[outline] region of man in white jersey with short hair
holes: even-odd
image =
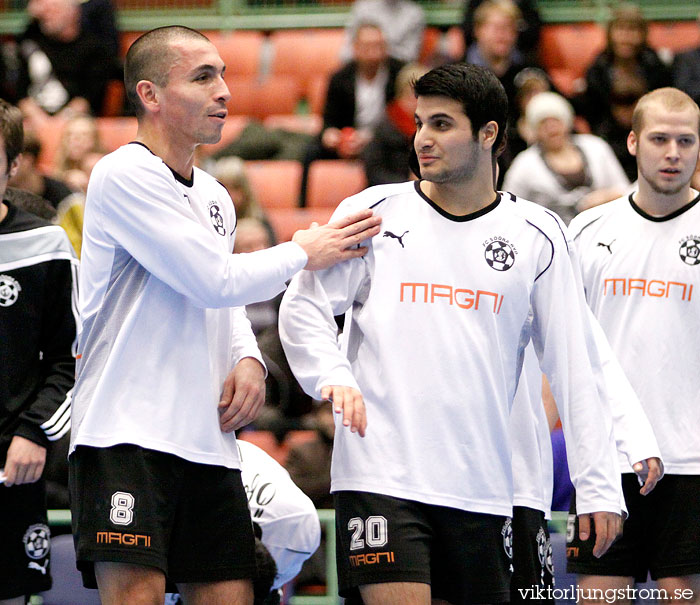
[[[513,574],[511,582],[511,603],[529,603],[536,597],[537,602],[553,604],[554,570],[547,520],[551,518],[551,507],[553,488],[553,462],[550,435],[550,416],[553,425],[558,414],[553,402],[544,403],[541,374],[533,346],[527,346],[523,361],[523,368],[511,411],[512,460],[514,488],[513,529]],[[599,387],[612,412],[616,451],[610,451],[610,456],[620,456],[640,478],[639,492],[645,495],[651,492],[663,474],[660,450],[650,424],[635,393],[615,357],[597,321],[589,311],[590,328],[601,363],[602,373],[599,377]],[[579,472],[578,447],[575,437],[568,428],[570,421],[564,408],[563,425],[572,481],[580,489],[588,479]],[[543,398],[543,405],[536,404]]]
[[[541,368],[548,374],[559,404],[571,412],[572,430],[584,447],[581,473],[588,476],[582,512],[584,538],[593,518],[597,529],[596,554],[604,553],[619,531],[620,494],[616,460],[607,454],[614,446],[610,414],[596,388],[594,363],[589,357],[583,320],[585,302],[569,259],[565,230],[559,219],[538,205],[493,190],[493,171],[506,127],[507,99],[501,84],[489,71],[473,65],[461,64],[438,67],[416,81],[416,150],[422,181],[373,187],[340,203],[336,217],[370,207],[382,220],[382,235],[371,239],[367,256],[316,273],[302,272],[292,282],[281,306],[280,332],[291,367],[305,390],[314,397],[332,400],[341,424],[351,428],[336,432],[332,466],[332,488],[336,501],[337,553],[341,596],[370,605],[447,603],[504,603],[510,600],[512,486],[509,417],[525,346],[533,340]],[[343,336],[339,344],[334,316],[346,313]]]
[[[663,457],[666,474],[649,496],[639,496],[637,481],[628,464],[621,460],[623,488],[630,515],[621,538],[601,559],[591,558],[588,547],[575,540],[568,547],[569,570],[578,573],[580,586],[585,589],[597,588],[624,589],[646,580],[648,572],[668,594],[669,599],[700,600],[700,381],[700,356],[696,355],[700,330],[700,311],[697,294],[700,284],[700,195],[689,186],[700,152],[700,110],[690,97],[675,88],[662,88],[641,97],[635,109],[627,146],[638,164],[638,190],[627,196],[583,213],[572,221],[571,228],[579,253],[586,297],[638,396],[651,423]],[[619,603],[631,602],[626,593]]]
[[[95,167],[88,187],[83,238],[77,380],[73,400],[70,479],[77,558],[86,586],[99,586],[101,602],[162,605],[167,580],[176,586],[186,603],[215,604],[252,603],[253,533],[240,474],[240,460],[233,431],[252,420],[263,402],[265,369],[243,306],[275,295],[284,289],[286,281],[302,268],[317,269],[366,253],[356,245],[377,232],[379,220],[364,212],[329,225],[296,232],[292,242],[250,254],[232,255],[236,226],[234,206],[222,185],[193,165],[196,146],[219,141],[231,96],[222,77],[225,67],[215,47],[205,36],[188,28],[174,26],[148,31],[130,47],[125,63],[125,86],[139,122],[136,140],[102,159]]]

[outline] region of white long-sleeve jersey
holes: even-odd
[[[565,230],[557,217],[536,205],[507,194],[477,213],[461,217],[448,214],[423,195],[415,182],[371,188],[342,202],[336,217],[369,206],[382,218],[382,233],[369,242],[368,255],[315,274],[304,271],[293,280],[284,298],[280,318],[281,337],[292,369],[307,393],[318,398],[324,385],[346,385],[362,391],[367,409],[368,430],[364,439],[346,430],[337,430],[332,467],[332,491],[361,490],[489,514],[510,515],[513,501],[510,447],[509,416],[526,344],[532,339],[542,368],[549,377],[556,399],[570,413],[583,473],[589,478],[580,496],[580,512],[619,511],[619,474],[615,460],[606,454],[614,446],[610,414],[598,395],[582,315],[586,306],[569,258]],[[339,346],[333,316],[347,312],[344,334]]]
[[[174,454],[195,462],[240,468],[234,435],[220,431],[217,406],[225,377],[241,358],[261,357],[242,305],[272,297],[284,289],[286,281],[306,264],[306,253],[293,242],[248,255],[232,255],[236,222],[233,204],[223,186],[196,167],[190,182],[182,178],[143,145],[134,143],[123,147],[99,161],[91,175],[85,208],[80,287],[79,357],[73,402],[72,444],[105,447],[124,442]]]
[[[525,352],[522,371],[511,412],[511,433],[513,441],[512,461],[514,485],[514,505],[542,510],[547,518],[551,518],[551,505],[553,482],[553,461],[549,428],[543,404],[538,405],[541,398],[541,373],[533,347],[528,345]],[[615,356],[598,321],[589,309],[587,314],[597,353],[600,358],[602,374],[598,379],[599,388],[612,413],[616,452],[610,452],[611,456],[619,455],[621,467],[632,473],[632,464],[654,457],[662,458],[653,430],[638,398]],[[570,444],[575,440],[566,421],[563,426],[572,481],[577,490],[585,489],[586,476],[578,472],[579,456]],[[626,507],[622,501],[621,509],[626,513]]]
[[[584,212],[572,221],[571,230],[578,250],[586,296],[634,390],[638,395],[656,436],[667,474],[700,474],[700,357],[695,353],[700,335],[700,312],[697,285],[700,291],[700,195],[683,208],[666,217],[650,217],[635,205],[631,195]],[[629,473],[629,461],[621,459],[621,466]]]
[[[321,530],[318,514],[312,501],[293,481],[287,471],[278,462],[257,446],[240,438],[238,442],[241,458],[241,476],[247,494],[252,520],[259,525],[262,531],[261,540],[270,552],[277,565],[278,571],[272,589],[280,588],[298,574],[304,562],[316,551],[320,544]]]

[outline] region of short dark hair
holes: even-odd
[[[7,170],[9,170],[11,164],[22,151],[24,138],[23,117],[20,109],[0,98],[0,133],[2,136],[4,144],[4,149],[7,161]]]
[[[57,210],[46,200],[40,196],[25,190],[11,187],[7,187],[4,197],[5,200],[11,202],[14,206],[18,207],[39,217],[48,221],[52,221],[56,218]]]
[[[508,100],[504,87],[495,75],[490,71],[477,65],[465,63],[455,63],[441,66],[430,71],[417,80],[414,87],[416,97],[429,96],[437,96],[449,98],[461,103],[465,114],[470,120],[474,138],[476,141],[480,129],[490,121],[496,121],[499,130],[492,151],[496,155],[501,153],[507,126]]]
[[[193,29],[183,26],[165,26],[148,31],[138,38],[130,47],[126,55],[124,67],[124,81],[127,98],[137,117],[143,116],[143,107],[136,91],[136,86],[140,80],[146,80],[162,87],[167,85],[170,68],[175,58],[175,54],[170,47],[171,42],[178,39],[198,39],[209,40],[203,34]]]
[[[257,572],[253,585],[254,589],[254,605],[262,605],[266,603],[267,598],[270,594],[277,572],[277,566],[275,561],[269,551],[257,536],[255,539],[255,560]]]
[[[24,140],[22,152],[26,158],[27,155],[31,155],[34,159],[36,161],[41,153],[42,147],[40,139],[36,135],[33,131],[27,131],[24,135]]]

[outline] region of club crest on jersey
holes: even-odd
[[[496,236],[488,239],[483,243],[485,250],[484,254],[487,264],[496,271],[505,271],[511,268],[514,264],[517,253],[517,249],[505,238],[500,236]]]
[[[512,519],[508,517],[505,522],[501,531],[502,536],[503,540],[503,547],[505,552],[509,559],[513,559],[513,536]]]
[[[700,264],[700,236],[692,235],[685,238],[680,242],[679,255],[681,259],[685,264],[693,266]]]
[[[553,564],[553,555],[551,541],[542,527],[540,527],[536,536],[538,557],[541,568],[541,578],[542,582],[544,579],[545,569],[550,575],[554,575]]]
[[[43,559],[48,553],[50,549],[50,531],[47,525],[43,524],[34,524],[28,528],[23,537],[23,542],[27,556],[35,560]]]
[[[18,299],[21,287],[18,281],[11,276],[3,274],[0,277],[0,307],[8,307],[14,304]]]
[[[210,217],[213,226],[217,233],[222,236],[226,236],[226,230],[224,226],[224,222],[219,205],[219,203],[215,201],[211,201],[208,205]]]

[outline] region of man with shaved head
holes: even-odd
[[[92,172],[85,205],[77,372],[69,465],[77,560],[86,586],[99,587],[102,604],[120,603],[162,605],[167,584],[174,585],[186,603],[213,605],[253,603],[254,539],[234,431],[253,420],[264,401],[265,367],[243,307],[272,297],[284,289],[286,281],[303,268],[315,270],[367,253],[360,243],[378,233],[379,220],[368,210],[328,225],[298,231],[290,242],[251,254],[231,254],[236,236],[235,208],[224,186],[193,165],[196,146],[219,141],[231,96],[223,78],[225,66],[213,44],[199,32],[174,25],[147,32],[132,45],[125,60],[125,89],[139,121],[136,140],[101,159]]]
[[[665,475],[650,494],[642,496],[630,465],[621,459],[623,489],[629,513],[621,538],[599,559],[592,556],[588,546],[575,538],[568,546],[569,570],[579,574],[579,584],[584,590],[601,589],[618,596],[616,602],[606,598],[604,602],[629,603],[631,592],[626,589],[646,580],[648,572],[666,594],[659,602],[680,601],[697,603],[700,598],[700,452],[700,357],[696,354],[700,328],[697,300],[700,278],[700,194],[690,185],[700,154],[700,109],[688,95],[674,88],[661,88],[642,96],[635,108],[627,144],[630,154],[636,157],[638,172],[637,192],[582,213],[571,221],[571,230],[579,249],[586,296],[638,396],[653,427],[665,466]],[[590,603],[603,602],[589,599],[587,592],[582,595]]]

